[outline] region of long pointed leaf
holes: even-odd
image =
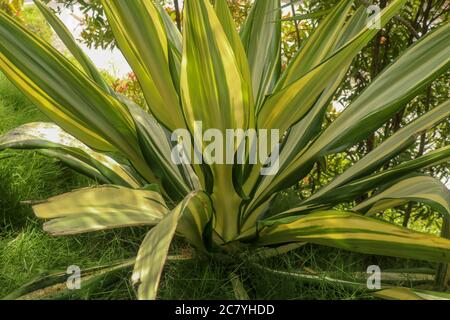
[[[63,161],[65,160],[64,155],[72,157],[97,170],[109,183],[136,188],[140,186],[138,179],[111,157],[96,152],[55,125],[50,123],[30,123],[16,128],[0,137],[0,151],[6,149],[53,149],[62,154],[58,157]],[[67,160],[71,161],[73,160],[67,157]]]
[[[143,241],[139,250],[132,277],[133,284],[137,287],[137,295],[139,300],[152,300],[156,299],[157,290],[163,269],[168,253],[170,244],[175,234],[179,223],[189,206],[198,205],[194,202],[197,197],[201,197],[202,193],[193,193],[188,196],[154,228],[149,232]]]
[[[447,101],[428,112],[415,121],[404,127],[397,132],[346,171],[320,190],[320,191],[306,201],[311,202],[337,187],[341,186],[345,183],[358,178],[367,173],[374,170],[381,165],[398,154],[413,143],[421,133],[431,128],[444,120],[450,116],[450,100]]]
[[[410,48],[396,61],[388,68],[325,130],[306,151],[299,153],[286,169],[279,172],[275,179],[262,184],[258,188],[258,193],[264,193],[264,196],[257,196],[263,198],[277,190],[291,185],[306,175],[319,158],[328,154],[341,151],[351,146],[387,121],[408,101],[440,74],[448,68],[450,58],[450,36],[450,25],[447,24],[427,36]],[[442,105],[443,112],[449,112]]]
[[[446,293],[441,292],[437,292],[422,290],[406,288],[402,288],[396,287],[398,288],[391,288],[378,291],[373,294],[375,297],[387,300],[415,300],[413,301],[422,300],[450,300],[450,295]]]
[[[103,0],[102,3],[118,45],[136,74],[142,87],[147,103],[153,115],[166,127],[173,130],[185,127],[179,102],[179,98],[172,79],[169,64],[169,47],[165,24],[158,10],[152,1],[136,0],[132,1],[124,0]]]
[[[196,121],[202,121],[203,131],[216,128],[226,137],[226,130],[233,129],[246,129],[253,126],[253,108],[251,84],[245,81],[227,36],[213,8],[207,0],[189,0],[185,2],[184,23],[184,38],[183,57],[181,75],[181,87],[184,115],[189,128],[197,143],[201,146],[202,138],[194,129]],[[237,234],[237,217],[240,199],[233,186],[233,166],[224,164],[213,164],[211,168],[214,181],[214,188],[212,196],[217,215],[216,227],[225,239],[230,240]],[[242,140],[236,139],[234,151],[236,151]],[[223,156],[227,154],[225,145],[222,151]]]
[[[68,235],[129,226],[150,225],[156,224],[169,212],[160,194],[152,191],[142,190],[137,190],[114,186],[99,187],[83,189],[48,199],[47,201],[33,206],[33,210],[38,218],[51,220],[44,224],[44,230],[53,235]]]
[[[351,63],[349,62],[335,78],[331,80],[328,86],[315,103],[313,107],[303,119],[292,127],[289,131],[280,153],[279,166],[281,172],[284,169],[296,158],[312,139],[320,133],[322,127],[324,115],[336,91],[347,74],[348,69]],[[362,5],[350,20],[345,25],[335,42],[329,41],[329,46],[321,48],[332,53],[332,50],[337,50],[363,29],[366,22],[366,8]],[[252,174],[246,183],[246,189],[254,189],[256,182],[267,184],[276,177],[268,176],[262,178],[262,181],[258,181],[259,175],[259,168],[254,168]]]
[[[416,159],[402,163],[395,167],[346,183],[339,187],[335,187],[325,192],[320,190],[312,199],[307,201],[311,204],[319,204],[327,206],[352,200],[386,183],[386,181],[395,181],[420,169],[436,165],[450,161],[450,145],[430,152]]]
[[[324,62],[292,82],[292,83],[277,92],[266,101],[258,115],[257,123],[259,128],[270,129],[276,128],[283,132],[302,119],[313,106],[315,102],[322,92],[327,86],[329,81],[333,79],[358,53],[376,34],[377,30],[369,28],[367,25],[362,31]],[[392,18],[405,2],[405,0],[397,0],[392,3],[380,13],[380,23],[383,26]]]
[[[105,151],[114,151],[118,150],[128,157],[139,172],[150,182],[155,178],[143,160],[138,145],[133,121],[126,107],[112,96],[107,93],[86,75],[46,42],[40,39],[11,18],[0,12],[0,68],[11,81],[34,103],[48,116],[65,130],[84,143],[95,149]]]
[[[317,28],[300,49],[282,76],[277,85],[277,90],[280,90],[291,84],[323,61],[330,53],[330,52],[338,38],[346,20],[352,4],[353,0],[341,0],[319,25]]]
[[[423,38],[410,48],[374,80],[372,84],[334,121],[314,144],[313,150],[321,150],[322,154],[342,151],[356,143],[378,128],[385,122],[390,119],[395,112],[437,77],[448,69],[450,65],[450,25],[446,24]]]
[[[216,0],[214,6],[217,17],[219,20],[228,39],[230,45],[233,50],[235,57],[236,61],[238,65],[244,82],[251,83],[251,79],[249,66],[246,54],[241,40],[237,31],[237,27],[234,21],[230,11],[226,0]]]
[[[392,256],[440,262],[450,262],[450,240],[422,233],[411,231],[383,221],[374,219],[348,212],[338,211],[324,211],[309,214],[289,223],[284,223],[280,219],[279,224],[268,227],[260,232],[260,243],[266,245],[295,242],[307,242],[369,254]]]
[[[412,201],[424,203],[429,205],[435,210],[444,215],[450,215],[450,192],[442,182],[434,178],[419,176],[401,180],[380,193],[374,195],[354,208],[352,209],[359,212],[363,212],[369,215],[378,212],[397,206],[406,202]]]
[[[173,147],[170,143],[168,132],[150,115],[139,106],[132,103],[128,103],[129,110],[134,119],[138,137],[142,152],[148,165],[152,170],[157,178],[161,180],[166,191],[175,199],[178,197],[184,198],[188,193],[192,191],[192,187],[187,184],[179,168],[173,162],[171,155]]]
[[[39,0],[34,0],[34,2],[43,15],[67,48],[71,52],[74,57],[81,65],[87,74],[101,87],[108,92],[113,93],[113,90],[108,86],[103,78],[89,57],[87,56],[76,42],[76,41],[70,32],[64,24],[56,15],[52,10],[45,5]]]
[[[279,0],[267,0],[263,1],[255,1],[250,12],[245,24],[242,28],[241,37],[248,59],[252,78],[253,92],[255,99],[255,109],[257,112],[262,105],[267,95],[271,94],[281,71],[281,24],[280,19],[281,13]]]

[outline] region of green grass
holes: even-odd
[[[6,151],[0,154],[0,220],[0,298],[41,275],[54,271],[64,271],[71,265],[87,268],[133,257],[147,229],[140,228],[110,231],[72,237],[53,238],[42,232],[42,223],[33,216],[30,206],[22,202],[29,200],[40,200],[84,186],[91,185],[91,181],[62,166],[57,162],[31,151],[21,152]],[[189,261],[169,261],[165,268],[159,293],[159,299],[234,299],[233,287],[229,277],[233,273],[239,275],[251,299],[371,299],[366,293],[327,282],[309,283],[263,270],[249,262],[227,265],[205,257],[196,257]],[[365,271],[370,264],[377,264],[384,270],[398,268],[435,267],[430,263],[355,254],[339,250],[308,245],[288,254],[261,262],[262,267],[291,272],[303,271],[312,272],[329,272],[339,278],[350,279],[352,271]],[[45,117],[0,74],[0,134],[19,125],[34,121],[46,121]],[[135,299],[133,290],[129,282],[130,269],[102,278],[97,285],[71,295],[72,299]],[[186,250],[187,244],[177,240],[170,253],[176,254]]]
[[[118,231],[73,237],[55,238],[49,236],[42,232],[42,223],[34,217],[30,206],[21,202],[29,200],[40,200],[84,186],[92,184],[89,180],[62,166],[57,162],[42,156],[32,151],[6,151],[0,154],[0,298],[14,289],[36,277],[41,273],[50,270],[65,270],[70,265],[77,265],[83,268],[131,257],[135,253],[138,242],[129,241],[127,236],[122,235],[125,231]],[[39,111],[0,74],[0,134],[17,126],[29,122],[47,120]],[[134,240],[139,240],[137,235]]]
[[[0,154],[0,181],[1,185],[0,190],[0,227],[5,228],[23,226],[26,220],[31,216],[29,207],[20,204],[20,201],[44,199],[50,195],[60,192],[80,183],[81,179],[70,173],[54,161],[46,159],[34,152],[26,152],[6,151]],[[2,119],[0,126],[0,134],[15,127],[28,122],[42,121],[46,118],[41,114],[14,87],[2,77],[0,80],[0,119]]]

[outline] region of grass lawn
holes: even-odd
[[[0,157],[0,297],[4,296],[20,286],[50,271],[64,271],[71,265],[87,268],[133,257],[147,229],[139,228],[102,232],[74,237],[53,238],[42,232],[42,223],[35,218],[29,205],[22,203],[28,200],[40,200],[78,188],[95,184],[89,180],[62,166],[58,162],[44,157],[33,151],[27,152],[4,151]],[[165,269],[159,293],[161,299],[235,299],[231,274],[238,274],[251,299],[371,299],[367,293],[340,285],[325,282],[309,283],[271,272],[246,262],[239,264],[225,265],[204,257],[195,257],[191,260],[179,261],[169,261]],[[339,278],[353,279],[353,272],[366,270],[367,266],[374,264],[379,265],[383,271],[402,268],[423,268],[428,270],[435,266],[430,263],[355,254],[339,250],[307,245],[290,253],[261,262],[262,267],[291,272],[300,271],[313,273],[326,271]],[[45,117],[0,74],[0,134],[26,122],[45,121]],[[130,270],[125,270],[102,278],[95,286],[77,292],[70,297],[77,299],[135,299],[133,290],[129,282]],[[176,240],[171,253],[180,254],[190,249],[187,244]],[[402,285],[409,285],[409,281],[402,281]]]

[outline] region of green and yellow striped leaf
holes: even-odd
[[[349,61],[346,67],[333,79],[331,80],[329,84],[315,104],[303,120],[296,124],[290,129],[288,138],[284,145],[280,155],[280,167],[283,168],[291,162],[295,157],[321,130],[324,118],[324,114],[329,106],[332,99],[345,77],[351,64]],[[331,52],[340,48],[363,29],[366,23],[367,16],[366,7],[361,6],[347,23],[343,26],[341,31],[334,42],[329,40],[329,46],[321,49],[327,52]]]
[[[34,212],[38,218],[42,219],[51,220],[44,224],[44,230],[53,235],[68,235],[117,228],[145,225],[154,225],[158,223],[168,214],[169,210],[166,206],[160,194],[156,192],[147,190],[138,190],[115,186],[102,186],[104,187],[89,188],[78,190],[65,194],[51,198],[44,202],[33,206]]]
[[[241,40],[237,31],[237,27],[234,21],[230,11],[226,0],[216,0],[214,6],[217,17],[219,20],[228,39],[230,45],[233,50],[235,56],[236,62],[242,75],[243,81],[249,84],[251,83],[251,79],[249,66],[246,54]]]
[[[307,73],[327,58],[331,54],[331,49],[335,46],[349,14],[353,0],[341,0],[325,18],[321,22],[297,53],[285,71],[277,84],[276,92],[288,86]]]
[[[392,158],[399,154],[412,144],[422,132],[428,130],[446,119],[450,116],[450,100],[447,101],[428,112],[416,120],[407,125],[395,133],[366,156],[360,160],[330,183],[324,187],[317,193],[308,199],[305,203],[309,203],[316,202],[316,200],[336,188],[341,186],[346,183],[372,172]],[[444,155],[447,154],[444,148]]]
[[[139,106],[131,102],[126,103],[135,122],[136,130],[141,150],[147,164],[155,175],[161,182],[166,192],[169,193],[171,198],[175,200],[182,199],[195,188],[191,181],[183,176],[182,171],[173,161],[171,157],[173,147],[170,141],[170,133],[159,124],[155,119]]]
[[[232,47],[224,30],[211,5],[205,0],[187,0],[185,4],[184,31],[184,43],[181,84],[184,114],[189,128],[193,133],[194,121],[203,121],[203,130],[212,129],[220,129],[223,133],[227,129],[247,129],[251,123],[252,117],[252,96],[250,86],[243,77]]]
[[[178,95],[172,79],[169,62],[169,44],[165,21],[161,16],[160,12],[152,1],[140,0],[129,1],[125,0],[101,0],[118,45],[138,78],[148,105],[152,113],[159,122],[171,130],[185,127]],[[169,39],[174,39],[172,33]]]
[[[211,4],[206,0],[189,0],[185,2],[184,21],[184,40],[181,76],[181,88],[184,114],[189,129],[200,146],[203,138],[194,131],[195,121],[202,121],[203,131],[210,129],[218,130],[225,138],[227,129],[246,129],[253,126],[253,104],[251,84],[245,80],[226,34]],[[225,240],[231,240],[237,233],[237,220],[240,198],[233,187],[233,165],[216,164],[211,166],[214,185],[212,197],[217,214],[216,227]],[[242,140],[236,139],[233,152],[236,151]],[[225,142],[224,149],[216,151],[223,155],[227,154]]]
[[[49,158],[54,159],[59,161],[67,167],[91,179],[100,184],[111,184],[111,182],[98,170],[94,167],[63,151],[59,149],[38,149],[37,153],[41,154]]]
[[[56,87],[52,90],[46,87],[41,86],[42,79],[53,79],[46,74],[49,70],[55,69],[64,74],[61,70],[64,70],[63,63],[68,64],[67,60],[61,62],[50,55],[50,61],[60,65],[56,68],[54,67],[41,70],[41,75],[37,77],[35,75],[37,71],[31,72],[33,65],[31,61],[33,56],[38,56],[41,60],[49,55],[48,51],[54,51],[47,45],[0,12],[0,68],[5,75],[13,83],[24,92],[27,97],[35,104],[40,107],[42,111],[66,130],[93,148],[107,151],[114,150],[114,147],[97,133],[86,123],[76,116],[75,112],[70,112],[67,108],[71,105],[60,99],[56,100],[58,91],[63,92],[68,91]],[[27,44],[33,51],[31,54],[25,55],[26,51],[20,48],[21,44]],[[52,81],[56,84],[61,84],[61,81]],[[57,52],[52,52],[53,56],[57,56]],[[11,35],[15,35],[14,39],[9,38]],[[42,61],[37,67],[44,64]],[[62,56],[57,57],[62,60]],[[23,54],[16,54],[19,52]],[[16,41],[20,38],[19,42]]]
[[[56,15],[50,8],[45,5],[39,0],[34,0],[35,5],[39,9],[58,36],[62,41],[66,47],[72,54],[74,58],[78,61],[86,73],[102,88],[107,92],[113,93],[113,90],[108,86],[103,78],[89,57],[87,56],[76,42],[74,38],[70,32],[64,24]]]
[[[142,243],[137,256],[132,277],[132,282],[137,288],[137,295],[139,300],[152,300],[156,299],[157,291],[161,275],[168,253],[170,244],[174,236],[180,221],[191,206],[191,212],[201,201],[197,197],[204,197],[203,193],[191,193],[156,226],[148,233]],[[197,210],[203,210],[200,206]]]
[[[327,206],[352,200],[386,183],[386,181],[395,181],[417,171],[418,170],[450,161],[450,145],[442,148],[432,151],[416,159],[404,162],[397,166],[350,182],[338,187],[334,187],[325,192],[321,190],[306,201],[308,203]]]
[[[266,0],[264,1],[255,1],[252,7],[244,26],[242,28],[240,36],[247,55],[250,70],[252,79],[253,93],[255,101],[255,111],[259,110],[267,96],[271,94],[281,72],[281,24],[280,19],[281,15],[280,4],[280,0]]]
[[[314,163],[327,154],[338,152],[344,150],[362,139],[370,133],[377,129],[388,120],[407,102],[434,79],[448,68],[450,58],[450,36],[450,26],[448,23],[425,37],[409,49],[374,81],[308,148],[296,156],[294,160],[272,180],[261,183],[256,192],[255,198],[265,199],[276,191],[291,185],[309,173]],[[449,112],[445,108],[447,102],[440,106],[444,113]],[[387,153],[380,158],[386,160]],[[431,113],[434,117],[444,116]],[[411,141],[409,136],[407,140],[402,142]],[[394,148],[395,153],[400,151]],[[395,140],[390,141],[395,144]]]
[[[280,153],[279,165],[281,170],[285,169],[301,152],[308,144],[311,140],[319,134],[322,128],[325,113],[336,91],[347,74],[349,68],[351,63],[349,61],[346,66],[342,70],[335,78],[331,79],[327,87],[315,103],[313,107],[303,119],[292,127],[289,131]],[[366,23],[367,14],[366,7],[361,6],[352,17],[344,26],[334,42],[331,42],[325,49],[331,52],[338,49],[363,29]],[[269,185],[275,176],[267,176],[258,181],[259,175],[259,167],[255,166],[250,177],[245,184],[245,188],[248,192],[255,187],[257,181],[263,185]]]
[[[302,119],[309,111],[313,106],[317,99],[328,84],[359,52],[379,31],[366,25],[365,28],[325,61],[321,63],[305,74],[294,80],[287,86],[279,90],[266,101],[258,115],[257,123],[258,128],[267,129],[278,129],[283,132]],[[381,26],[384,26],[396,13],[406,1],[404,0],[395,0],[380,13],[380,20]]]
[[[406,179],[400,181],[379,193],[374,195],[365,201],[353,208],[354,211],[362,212],[369,215],[389,209],[411,201],[424,203],[429,205],[435,210],[444,215],[450,215],[450,192],[442,182],[434,178],[430,177],[419,176]]]
[[[374,81],[325,131],[314,144],[311,149],[315,152],[325,154],[342,151],[363,139],[370,133],[377,129],[388,120],[407,102],[437,77],[448,69],[450,62],[450,24],[446,24],[423,38],[413,46],[406,50],[404,54],[377,77]]]
[[[409,230],[383,221],[344,211],[323,211],[304,215],[295,220],[284,223],[283,220],[273,221],[274,225],[265,228],[259,232],[259,244],[264,245],[272,245],[295,242],[307,242],[368,254],[400,257],[448,263],[450,259],[450,240]]]
[[[182,50],[182,36],[180,32],[172,19],[164,7],[157,2],[154,3],[154,4],[160,15],[162,19],[165,28],[168,41],[169,65],[173,83],[174,86],[177,91],[178,95],[180,94],[180,74],[181,70]]]
[[[191,198],[182,216],[179,221],[177,231],[179,233],[198,249],[205,251],[208,245],[210,245],[212,228],[212,222],[214,211],[210,197],[205,192],[196,192],[194,197]]]
[[[0,137],[0,151],[6,149],[44,149],[48,155],[55,156],[70,166],[75,164],[72,162],[77,160],[90,168],[97,171],[98,175],[104,178],[104,182],[134,188],[140,188],[139,178],[135,176],[122,165],[109,156],[96,152],[75,138],[64,131],[56,125],[49,123],[29,123],[16,128],[5,134]],[[53,152],[48,151],[52,148]]]
[[[428,291],[424,290],[405,288],[395,287],[392,288],[381,290],[374,293],[373,294],[375,297],[387,300],[412,300],[416,301],[421,300],[450,300],[450,294],[442,292]]]
[[[151,183],[154,179],[153,175],[143,160],[138,145],[133,121],[126,107],[112,96],[107,93],[55,49],[37,37],[17,22],[0,12],[0,70],[35,104],[52,120],[69,133],[93,149],[104,151],[120,151],[129,159],[143,177]]]

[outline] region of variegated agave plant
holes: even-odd
[[[0,138],[0,148],[36,149],[101,182],[102,186],[80,190],[55,197],[34,206],[35,215],[45,220],[44,229],[54,235],[69,235],[114,228],[145,225],[151,227],[138,252],[132,277],[139,299],[154,299],[172,238],[177,234],[185,238],[201,252],[236,254],[243,248],[266,248],[306,242],[372,254],[413,258],[446,263],[450,263],[450,240],[412,231],[369,217],[373,213],[410,201],[425,202],[447,216],[450,211],[449,191],[440,181],[413,173],[425,167],[448,161],[450,154],[449,146],[389,169],[378,171],[382,166],[410,146],[419,134],[450,117],[450,105],[448,101],[408,124],[326,186],[314,193],[298,207],[273,215],[269,209],[276,194],[307,176],[314,164],[330,154],[342,152],[370,135],[449,67],[450,51],[450,27],[448,23],[416,43],[391,65],[326,129],[322,129],[322,120],[354,57],[379,32],[367,23],[366,7],[354,7],[352,0],[342,0],[319,25],[284,71],[280,67],[281,7],[279,0],[256,0],[246,23],[238,34],[225,0],[216,0],[213,6],[207,0],[185,0],[182,36],[163,8],[151,0],[104,0],[103,5],[118,45],[139,79],[150,113],[145,111],[111,89],[56,16],[40,2],[35,2],[82,68],[77,67],[47,43],[4,14],[0,15],[0,70],[55,123],[32,123],[13,130]],[[175,165],[171,160],[170,131],[183,128],[193,131],[194,121],[202,121],[205,128],[230,129],[278,129],[283,133],[279,174],[261,177],[259,165]],[[379,16],[382,27],[398,12],[407,0],[394,0]],[[367,192],[373,195],[349,211],[333,210],[339,203],[349,203]]]

